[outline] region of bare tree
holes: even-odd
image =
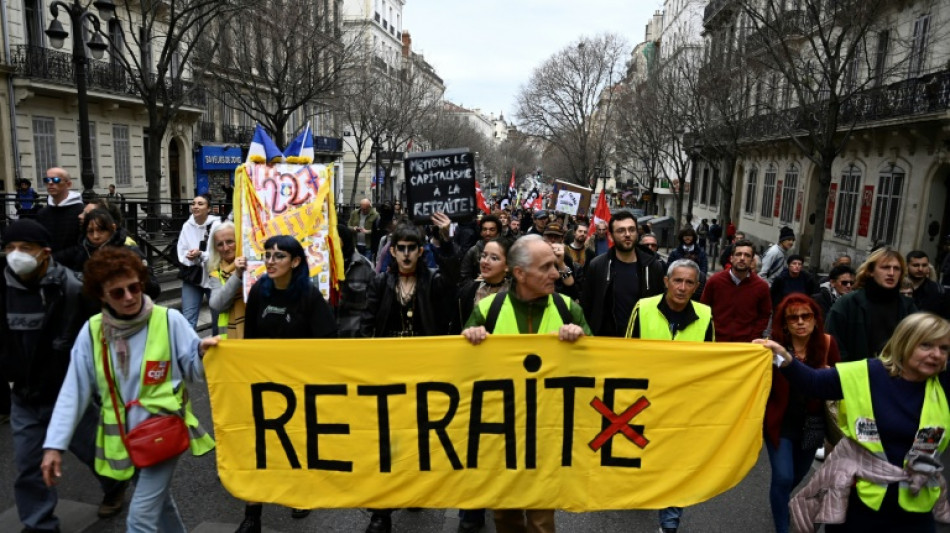
[[[913,54],[913,50],[934,39],[934,28],[915,28],[915,35],[901,37],[890,25],[891,16],[905,9],[904,4],[883,0],[839,1],[817,0],[739,0],[741,19],[747,33],[739,52],[745,56],[754,81],[753,113],[761,115],[746,123],[744,135],[747,139],[778,136],[789,141],[818,168],[818,189],[811,216],[821,221],[827,206],[834,160],[846,149],[856,125],[869,118],[867,111],[875,106],[874,88],[891,81],[895,72],[901,72],[903,78],[915,78],[922,75],[924,53]],[[825,225],[816,222],[813,228],[809,252],[811,268],[820,267]],[[915,10],[927,11],[935,5],[933,0],[915,2]]]
[[[688,90],[689,85],[682,77],[696,74],[679,67],[678,62],[687,60],[690,52],[679,55],[652,74],[647,81],[622,92],[614,119],[616,138],[614,142],[617,159],[629,161],[632,169],[647,170],[651,193],[657,177],[662,177],[669,182],[674,201],[675,232],[678,232],[683,218],[683,204],[687,178],[693,165],[695,133],[690,130],[694,120],[695,102]]]
[[[385,182],[390,188],[390,197],[393,193],[391,176],[394,165],[399,162],[398,151],[407,147],[409,141],[419,134],[424,119],[431,114],[441,101],[441,91],[427,79],[422,69],[415,68],[411,59],[405,58],[399,68],[382,68],[376,64],[375,57],[371,50],[360,55],[366,60],[348,76],[344,84],[336,109],[344,128],[351,134],[344,138],[354,153],[356,160],[350,203],[355,203],[360,173],[377,155],[385,177]]]
[[[204,35],[205,42],[220,43],[216,54],[200,57],[200,65],[207,76],[214,97],[229,107],[249,116],[266,130],[279,146],[285,147],[287,127],[295,113],[327,105],[337,91],[341,79],[351,67],[356,44],[344,44],[337,5],[306,0],[284,0],[257,4],[253,12],[254,31],[249,33],[246,17],[226,18],[215,24]],[[300,130],[305,121],[301,120],[295,127]]]
[[[166,133],[179,117],[183,105],[204,106],[206,96],[201,86],[193,82],[191,62],[197,51],[207,46],[201,39],[201,35],[217,20],[226,19],[240,12],[251,0],[168,0],[167,1],[121,2],[113,26],[118,31],[101,30],[108,35],[111,45],[110,57],[117,76],[123,77],[130,91],[137,95],[144,104],[148,118],[145,166],[149,202],[157,202],[161,194],[162,164],[161,153]]]
[[[615,84],[614,76],[622,73],[628,45],[622,37],[610,33],[593,37],[584,37],[553,55],[537,68],[518,96],[516,114],[522,130],[528,135],[544,140],[563,155],[569,166],[569,173],[564,177],[573,182],[589,186],[595,176],[595,169],[604,163],[607,110],[602,108],[600,117],[596,116],[603,94]]]

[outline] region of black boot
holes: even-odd
[[[392,528],[391,519],[391,511],[374,511],[371,517],[371,520],[366,530],[366,533],[391,533]]]
[[[235,533],[261,533],[261,521],[262,505],[258,504],[259,505],[245,505],[245,517],[243,521],[239,526]]]

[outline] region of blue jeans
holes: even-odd
[[[200,311],[204,297],[206,296],[210,297],[210,289],[205,288],[182,281],[181,296],[182,313],[193,329],[196,329]],[[213,320],[214,328],[216,328],[216,320]]]
[[[11,415],[11,424],[14,448],[14,459],[17,470],[17,477],[14,483],[14,495],[20,520],[26,527],[43,531],[55,531],[59,526],[59,520],[54,514],[58,499],[56,489],[45,485],[40,468],[44,452],[43,445],[53,410],[53,405],[41,406],[32,405],[12,394]],[[79,421],[69,445],[69,450],[94,472],[95,442],[96,427],[98,422],[98,409],[94,406],[90,406]],[[104,492],[112,491],[119,482],[106,478],[98,477]]]
[[[139,470],[136,483],[135,490],[130,501],[127,522],[127,533],[186,533],[185,527],[171,493],[171,483],[179,457],[175,457],[157,465]]]
[[[802,450],[801,443],[785,438],[781,438],[776,449],[766,437],[765,444],[772,470],[769,497],[776,533],[787,533],[789,529],[789,503],[792,491],[806,476],[814,459],[816,449]]]
[[[659,510],[658,515],[661,528],[673,528],[675,529],[679,527],[681,517],[682,517],[684,508],[680,507],[669,507],[664,509]]]

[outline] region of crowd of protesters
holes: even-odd
[[[210,214],[210,197],[197,196],[177,246],[182,268],[182,313],[156,304],[157,283],[108,201],[84,207],[64,170],[47,171],[48,205],[12,223],[4,234],[0,282],[0,355],[3,386],[12,381],[10,415],[17,472],[14,490],[19,517],[28,532],[58,531],[55,484],[60,481],[62,452],[69,450],[96,473],[104,494],[98,515],[106,518],[122,511],[130,478],[136,483],[127,518],[128,531],[185,531],[169,488],[176,461],[136,468],[117,436],[133,429],[159,410],[178,412],[187,426],[192,454],[204,454],[215,445],[191,412],[184,384],[202,378],[201,356],[219,337],[201,340],[194,331],[203,299],[208,296],[217,335],[229,338],[349,338],[459,335],[477,346],[492,334],[555,334],[568,343],[587,335],[697,342],[758,342],[776,354],[763,431],[772,473],[769,497],[776,532],[826,521],[827,531],[868,531],[883,523],[892,531],[935,531],[934,515],[945,498],[939,464],[950,423],[946,397],[950,304],[924,252],[878,248],[855,270],[848,255],[837,257],[827,277],[818,279],[795,248],[795,233],[784,227],[759,260],[755,245],[731,224],[702,221],[679,232],[676,245],[661,256],[658,238],[629,211],[616,211],[607,222],[534,209],[497,210],[476,219],[454,222],[440,212],[420,226],[409,220],[400,204],[375,206],[366,199],[337,228],[342,241],[344,274],[339,301],[331,306],[309,280],[304,249],[292,236],[272,236],[264,245],[265,274],[253,285],[245,305],[241,293],[247,260],[235,255],[235,226]],[[496,532],[555,532],[554,510],[493,510]],[[836,494],[835,504],[792,496],[817,456],[829,459],[803,492]],[[373,509],[366,533],[390,533],[397,509]],[[169,386],[159,386],[140,374],[143,361],[170,364]],[[484,528],[487,510],[461,510],[459,532],[472,533]],[[247,502],[239,533],[261,532],[261,503]],[[670,507],[659,512],[660,532],[676,532],[686,509]],[[836,419],[828,400],[843,400],[849,405]],[[825,472],[829,467],[849,471],[847,480]],[[310,511],[293,508],[291,516],[302,520]]]

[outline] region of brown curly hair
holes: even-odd
[[[148,271],[143,262],[142,258],[126,247],[102,247],[93,254],[84,266],[83,290],[88,296],[100,300],[104,295],[103,289],[104,283],[121,276],[131,276],[136,277],[143,283],[148,281]]]

